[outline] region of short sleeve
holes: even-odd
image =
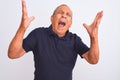
[[[81,38],[76,35],[76,36],[75,49],[77,53],[82,57],[80,58],[84,58],[81,56],[90,49],[89,48],[86,44],[84,44]]]
[[[26,52],[31,51],[33,50],[36,44],[36,33],[34,29],[30,34],[29,32],[29,34],[23,41],[23,48]]]

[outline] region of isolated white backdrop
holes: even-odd
[[[77,34],[82,37],[83,41],[89,46],[89,37],[85,29],[83,28],[82,23],[86,22],[87,24],[91,23],[95,16],[97,12],[102,10],[104,11],[104,15],[100,25],[99,32],[99,36],[100,56],[100,60],[98,64],[94,65],[88,64],[85,60],[78,57],[73,73],[73,80],[120,80],[120,53],[119,54],[120,46],[120,26],[120,4],[119,6],[120,1],[118,0],[91,0],[93,1],[87,0],[26,0],[28,12],[30,16],[33,15],[37,18],[31,23],[31,24],[25,34],[25,38],[27,36],[30,31],[38,27],[45,26],[49,26],[50,24],[50,17],[56,7],[61,4],[66,4],[71,7],[71,8],[73,12],[73,23],[70,29],[70,31]],[[0,3],[0,80],[33,80],[34,76],[34,64],[32,51],[26,54],[22,57],[18,59],[14,60],[9,59],[7,56],[7,52],[9,44],[16,32],[19,26],[21,19],[21,0],[1,0]]]

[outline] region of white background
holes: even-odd
[[[103,18],[99,27],[99,37],[100,55],[100,59],[98,64],[96,65],[92,65],[86,62],[85,60],[78,57],[73,73],[73,80],[120,80],[120,53],[119,54],[120,46],[120,18],[120,1],[118,0],[26,0],[28,12],[30,16],[32,15],[36,17],[36,18],[31,24],[25,34],[25,38],[27,36],[30,31],[38,27],[45,26],[49,26],[50,24],[50,16],[52,15],[53,11],[58,5],[62,4],[66,4],[71,7],[71,8],[73,12],[73,23],[70,29],[70,31],[79,35],[88,46],[90,45],[89,37],[86,31],[82,25],[84,22],[90,24],[93,20],[97,12],[103,10],[104,14]],[[18,59],[12,60],[7,57],[7,53],[8,47],[19,26],[21,19],[21,0],[1,0],[0,3],[0,80],[33,80],[34,76],[34,64],[32,51],[26,54],[22,57]]]

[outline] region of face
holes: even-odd
[[[52,29],[59,37],[61,37],[65,36],[66,33],[69,29],[72,23],[72,12],[69,7],[64,5],[65,6],[61,6],[56,9],[54,13],[51,17]]]

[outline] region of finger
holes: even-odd
[[[103,11],[101,11],[98,16],[98,17],[96,21],[96,22],[97,27],[100,23],[103,15]]]
[[[103,15],[103,11],[99,11],[101,12],[98,12],[94,20],[94,22],[95,22],[100,19],[101,19]]]
[[[83,23],[83,26],[87,29],[88,29],[88,25],[85,23]]]
[[[22,13],[25,18],[28,14],[27,13],[26,3],[25,0],[22,0]]]
[[[94,24],[95,27],[99,27],[97,26],[99,25],[103,15],[103,11],[99,11],[101,12],[98,12],[92,24]]]
[[[103,15],[103,11],[101,11],[98,16],[98,21],[100,21],[101,20]]]
[[[36,18],[33,16],[29,18],[29,23],[30,23]]]
[[[35,18],[34,16],[33,16],[29,18],[27,25],[29,26],[30,24]]]

